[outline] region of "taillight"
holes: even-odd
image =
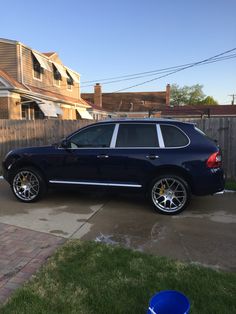
[[[220,152],[216,152],[214,153],[208,158],[207,163],[206,162],[208,168],[220,168],[222,164],[222,158]]]

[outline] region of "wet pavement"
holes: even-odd
[[[173,258],[214,268],[235,271],[236,267],[236,193],[225,193],[227,194],[196,198],[192,199],[191,205],[186,211],[179,215],[170,217],[161,215],[154,213],[143,199],[135,200],[129,197],[116,197],[100,210],[98,215],[95,216],[76,233],[73,235],[88,240],[95,239],[102,242],[122,244],[126,247],[149,253]]]
[[[93,190],[89,193],[74,191],[51,191],[42,201],[31,204],[25,204],[15,200],[6,181],[0,180],[0,223],[11,225],[65,238],[79,238],[85,240],[94,240],[114,244],[120,244],[126,247],[150,253],[174,258],[219,269],[236,271],[236,193],[228,193],[204,197],[193,198],[188,209],[178,216],[165,216],[155,213],[142,196],[138,195],[129,195],[99,192]]]

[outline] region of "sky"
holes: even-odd
[[[86,85],[85,81],[98,81],[108,78],[150,71],[200,61],[236,47],[236,0],[118,0],[66,0],[21,0],[1,1],[0,37],[19,41],[32,48],[41,52],[56,51],[65,65],[81,74],[81,86]],[[126,91],[159,91],[164,90],[167,83],[180,85],[178,86],[201,84],[206,95],[212,96],[221,104],[229,104],[232,99],[229,95],[236,94],[236,58],[224,61],[191,68],[164,78],[153,81]],[[103,92],[113,92],[145,81],[158,76],[103,85]],[[92,92],[94,87],[82,87],[80,92]]]

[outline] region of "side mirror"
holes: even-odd
[[[60,147],[66,149],[70,148],[71,146],[71,144],[69,140],[65,139],[61,141],[63,142],[60,143]]]

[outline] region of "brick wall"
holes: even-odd
[[[9,119],[13,119],[16,120],[21,119],[21,105],[19,104],[20,100],[20,95],[19,98],[13,97],[15,98],[9,98],[9,106],[8,104],[9,112]]]
[[[16,93],[8,93],[10,94],[5,97],[0,97],[0,119],[14,119],[16,120],[21,119],[21,110],[20,99],[20,95]]]
[[[9,118],[8,109],[8,97],[0,97],[0,119],[7,119]]]

